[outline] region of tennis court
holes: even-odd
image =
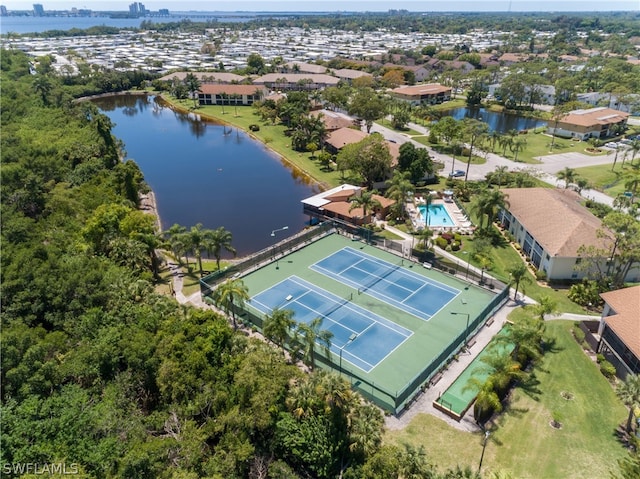
[[[337,280],[358,290],[358,294],[365,293],[387,302],[421,319],[428,320],[457,296],[461,291],[425,277],[403,267],[405,261],[401,259],[395,264],[375,257],[350,247],[346,247],[312,265],[311,269]]]
[[[293,310],[296,321],[307,323],[318,317],[324,318],[322,328],[334,333],[331,342],[331,350],[342,358],[366,372],[370,371],[413,334],[411,331],[388,320],[351,302],[353,292],[344,299],[295,276],[291,276],[251,298],[250,304],[264,314],[270,314],[275,308]]]

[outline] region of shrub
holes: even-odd
[[[449,243],[453,239],[453,235],[450,233],[442,233],[440,237],[444,239]]]
[[[606,360],[605,359],[604,355],[600,353],[599,352],[596,356],[596,359],[598,364],[599,364]]]
[[[577,342],[581,344],[584,340],[585,338],[585,334],[583,330],[581,329],[576,325],[573,330],[574,337],[575,337]]]
[[[460,243],[453,241],[450,246],[452,251],[459,251],[460,249]]]
[[[260,126],[256,124],[250,124],[249,127],[250,131],[258,131],[260,130]]]
[[[443,249],[444,249],[448,246],[448,242],[445,238],[441,237],[436,237],[435,242],[437,246]]]
[[[616,372],[615,366],[608,361],[607,360],[603,360],[600,364],[600,370],[603,375],[607,378],[610,379],[615,376]]]
[[[462,235],[459,233],[455,233],[453,237],[456,242],[461,243],[462,243]]]
[[[265,137],[263,140],[264,143],[267,144],[272,142],[273,140],[273,138],[271,137]]]
[[[547,276],[545,271],[541,270],[537,270],[535,274],[536,279],[540,281],[545,280]]]

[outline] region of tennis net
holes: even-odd
[[[381,275],[374,275],[374,279],[369,283],[365,285],[358,289],[358,294],[361,294],[370,289],[378,283],[386,278],[394,272],[404,265],[404,260],[402,259],[395,265],[394,265]]]

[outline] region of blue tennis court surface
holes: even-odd
[[[351,302],[351,292],[348,297],[342,298],[303,280],[295,276],[290,277],[251,298],[249,304],[264,314],[269,314],[276,308],[293,310],[295,321],[307,323],[318,317],[323,317],[323,323],[321,328],[333,332],[331,351],[338,356],[342,352],[342,359],[367,372],[371,370],[414,333]]]
[[[352,248],[346,247],[310,266],[311,269],[343,283],[369,295],[386,302],[424,320],[428,320],[461,292],[461,291],[403,268],[401,260],[396,264],[385,261]]]

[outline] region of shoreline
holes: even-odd
[[[321,189],[321,191],[326,191],[332,187],[331,185],[314,177],[309,171],[301,167],[286,156],[274,149],[255,135],[251,131],[246,129],[239,125],[231,123],[220,118],[206,113],[198,112],[194,110],[186,108],[173,102],[165,97],[162,93],[146,93],[151,95],[155,95],[159,97],[172,108],[182,113],[199,115],[203,119],[236,128],[241,130],[253,140],[258,142],[275,155],[289,167],[294,173],[298,172],[308,179],[309,183]]]

